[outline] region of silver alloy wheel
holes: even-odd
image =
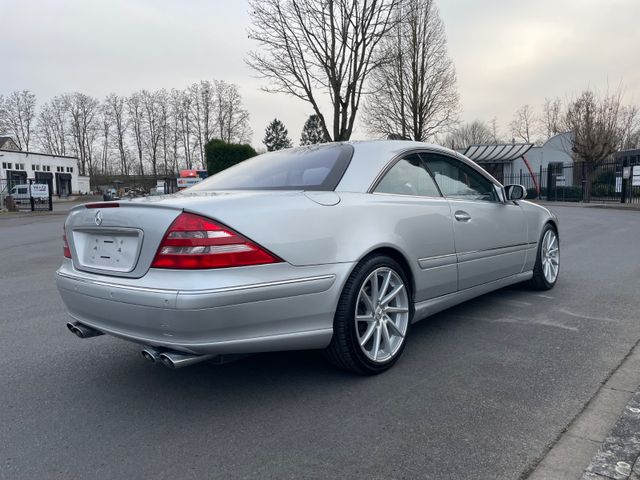
[[[409,316],[409,299],[407,289],[401,277],[392,269],[388,267],[380,267],[371,273],[362,284],[357,299],[355,313],[357,338],[361,349],[368,359],[380,363],[390,360],[401,348],[408,328]]]
[[[558,275],[560,258],[559,255],[559,247],[557,235],[553,230],[549,229],[545,234],[542,241],[541,256],[543,273],[547,282],[552,285],[556,280]]]

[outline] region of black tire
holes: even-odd
[[[338,303],[334,319],[333,336],[330,344],[324,352],[325,356],[332,364],[341,369],[363,375],[373,375],[381,373],[393,366],[403,352],[410,329],[414,311],[411,288],[407,275],[399,263],[390,257],[381,255],[373,255],[362,260],[354,269],[345,285]],[[383,362],[374,362],[367,357],[360,347],[356,332],[355,310],[359,292],[363,284],[372,272],[381,267],[391,268],[401,279],[407,291],[408,297],[408,325],[401,345],[397,352],[389,359]]]
[[[527,283],[528,286],[533,289],[543,291],[552,289],[558,281],[558,274],[553,282],[549,282],[545,276],[543,271],[542,252],[543,245],[542,245],[544,237],[549,230],[553,231],[556,236],[558,243],[558,255],[560,252],[560,240],[554,225],[547,223],[543,229],[539,239],[535,264],[533,271],[533,276]]]

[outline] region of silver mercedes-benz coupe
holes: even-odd
[[[362,374],[375,374],[390,368],[402,353],[414,322],[478,295],[523,281],[535,289],[551,289],[557,281],[559,269],[558,219],[546,209],[523,200],[527,192],[519,185],[504,186],[475,163],[453,151],[433,145],[404,141],[372,141],[322,144],[262,154],[219,173],[178,194],[125,201],[83,204],[71,210],[64,227],[64,262],[57,272],[57,286],[72,318],[67,328],[83,339],[104,333],[140,344],[144,358],[175,368],[214,358],[221,360],[242,354],[295,349],[324,349],[327,358],[339,367]]]

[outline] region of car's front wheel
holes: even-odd
[[[548,290],[554,287],[558,279],[560,264],[560,252],[559,239],[556,230],[551,224],[547,224],[543,230],[540,239],[538,247],[536,260],[533,272],[533,278],[529,281],[529,285],[538,290]]]
[[[368,375],[380,373],[391,367],[403,352],[413,313],[411,301],[410,285],[402,268],[394,259],[386,256],[372,256],[364,260],[354,269],[345,286],[338,304],[334,321],[334,334],[326,353],[330,361],[342,369]]]

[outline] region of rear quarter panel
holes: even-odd
[[[198,213],[210,216],[230,226],[295,266],[356,262],[377,248],[390,247],[401,253],[409,265],[416,288],[415,296],[418,301],[455,290],[457,277],[455,264],[440,270],[437,277],[432,277],[434,271],[427,275],[418,264],[418,259],[455,253],[449,205],[445,199],[424,199],[391,195],[340,192],[340,202],[332,206],[321,205],[312,201],[303,194],[288,196],[278,196],[259,203],[253,208],[230,204],[228,209],[206,210],[204,203]]]

